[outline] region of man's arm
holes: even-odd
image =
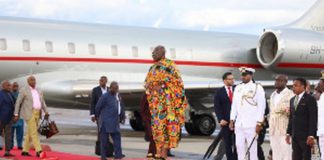
[[[263,88],[260,84],[258,87],[257,94],[257,106],[258,104],[257,108],[258,112],[257,118],[258,116],[258,122],[261,122],[261,124],[264,120],[264,118],[266,107],[265,93]]]
[[[105,99],[107,98],[103,98],[106,96],[102,95],[99,99],[95,107],[95,117],[99,117],[102,109],[105,104]]]
[[[96,105],[95,100],[96,102],[95,98],[96,100],[95,88],[93,88],[92,91],[90,105],[90,113],[91,117],[94,117],[95,113],[95,109]]]
[[[215,111],[218,121],[219,122],[224,119],[224,115],[223,115],[224,113],[223,108],[220,103],[220,94],[219,96],[220,89],[218,89],[215,94],[214,99],[214,107]]]
[[[14,115],[17,116],[19,115],[20,108],[25,97],[25,93],[22,88],[19,92],[20,93],[17,98],[15,105],[15,108]]]
[[[125,113],[125,109],[123,101],[120,95],[118,95],[118,96],[120,103],[120,113],[119,117],[120,115],[120,120],[123,125],[125,122],[126,117]]]
[[[48,109],[46,104],[45,101],[43,93],[39,91],[41,98],[42,108],[45,113],[48,114]]]
[[[289,120],[287,130],[287,134],[291,136],[292,134],[292,122],[293,114],[292,101],[293,97],[290,101],[290,109]]]
[[[308,107],[308,111],[309,123],[310,127],[309,125],[309,131],[308,136],[311,136],[315,137],[316,135],[317,130],[318,116],[318,108],[316,100],[314,97],[310,96]]]

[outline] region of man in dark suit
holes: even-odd
[[[91,121],[96,122],[95,112],[95,108],[97,103],[99,99],[102,95],[102,94],[106,93],[109,89],[107,86],[108,78],[105,76],[101,76],[99,82],[99,86],[96,87],[92,89],[92,94],[91,98],[90,109]]]
[[[11,92],[11,85],[9,81],[6,80],[1,83],[2,89],[0,92],[0,134],[1,134],[3,130],[5,134],[5,152],[4,156],[14,156],[10,153],[11,147],[11,134],[12,120],[14,116],[15,101],[14,97]]]
[[[118,98],[116,98],[118,93],[119,87],[117,82],[112,82],[110,86],[110,91],[109,91],[103,95],[102,95],[97,104],[95,110],[95,116],[98,117],[98,122],[100,134],[101,150],[101,160],[106,160],[106,148],[108,140],[107,138],[110,134],[113,140],[114,150],[115,159],[120,159],[124,157],[125,157],[122,153],[121,142],[120,127],[120,123],[121,121],[120,117],[122,110],[120,106],[120,103]]]
[[[222,78],[225,86],[219,89],[218,90],[215,95],[214,100],[214,106],[216,115],[220,125],[221,125],[223,132],[223,140],[225,141],[226,151],[226,156],[228,160],[233,160],[237,159],[236,153],[233,152],[233,140],[234,132],[229,129],[229,123],[230,119],[231,107],[233,97],[234,87],[235,89],[234,82],[234,77],[232,73],[230,72],[226,72],[223,76]]]
[[[293,87],[293,91],[297,95],[290,100],[290,109],[289,122],[287,132],[286,142],[289,144],[292,143],[293,152],[292,157],[293,160],[311,160],[311,148],[313,147],[315,138],[316,137],[318,117],[317,108],[317,103],[314,97],[307,93],[306,94],[306,89],[307,83],[305,79],[301,78],[294,79]]]

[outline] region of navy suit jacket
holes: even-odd
[[[96,86],[98,87],[93,88],[92,93],[90,107],[90,115],[95,115],[95,108],[97,103],[102,95],[102,91],[100,86]],[[109,91],[109,89],[107,86],[107,91]]]
[[[113,95],[109,92],[108,92],[103,95],[100,98],[96,106],[95,111],[95,116],[98,117],[98,123],[100,132],[105,131],[103,132],[110,133],[115,133],[120,132],[120,124],[119,126],[120,120],[121,122],[120,116],[118,113],[118,102],[115,95]]]
[[[8,124],[12,119],[14,115],[15,101],[15,99],[12,93],[1,90],[0,93],[0,123]]]
[[[214,107],[217,118],[219,122],[222,120],[230,121],[231,103],[229,97],[225,88],[225,86],[223,87],[218,89],[215,94],[214,99]],[[233,85],[232,90],[233,95],[234,93],[235,85],[234,87]]]

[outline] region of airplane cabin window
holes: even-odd
[[[71,42],[69,42],[68,45],[68,50],[70,54],[75,54],[76,50],[75,48],[75,44]]]
[[[176,49],[174,48],[170,48],[170,54],[172,59],[175,59],[176,57]]]
[[[7,46],[6,39],[0,39],[0,50],[7,50]]]
[[[29,52],[31,49],[30,45],[30,41],[28,40],[23,40],[23,49],[24,51]]]
[[[90,44],[88,45],[89,51],[89,52],[91,55],[95,55],[96,54],[95,45],[94,44]]]
[[[138,47],[134,46],[133,45],[132,50],[133,57],[138,57]]]
[[[112,45],[111,47],[111,51],[113,56],[118,56],[118,49],[117,45]]]
[[[45,43],[46,51],[49,53],[53,53],[53,42],[50,41],[46,41]]]

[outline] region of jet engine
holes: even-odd
[[[324,34],[317,32],[309,30],[286,28],[282,28],[280,29],[270,29],[265,31],[261,36],[258,43],[257,48],[257,56],[258,60],[263,67],[278,73],[291,74],[302,76],[319,76],[320,70],[324,68]]]

